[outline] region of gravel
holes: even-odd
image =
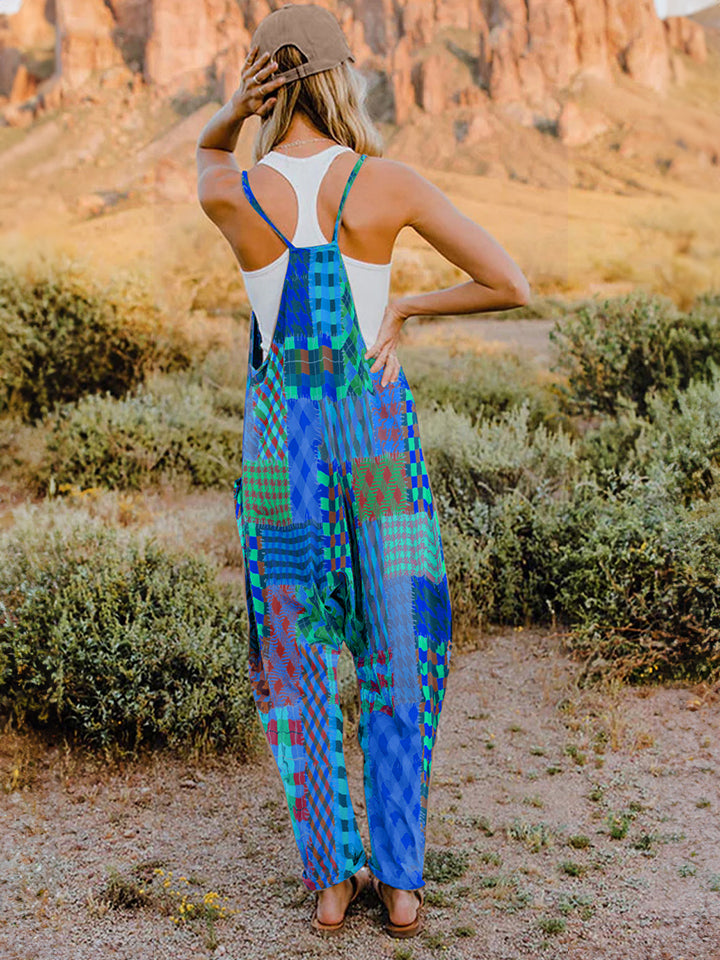
[[[277,771],[267,748],[255,763],[244,765],[227,758],[193,765],[161,754],[119,768],[48,743],[39,737],[6,732],[0,739],[0,777],[9,785],[17,768],[17,787],[4,794],[0,806],[0,954],[1,960],[98,960],[102,958],[265,960],[296,958],[502,960],[549,958],[588,960],[720,960],[719,689],[678,685],[584,692],[573,683],[580,667],[563,653],[562,638],[546,631],[505,630],[481,638],[482,649],[454,653],[434,761],[427,846],[457,865],[462,850],[470,856],[464,875],[448,880],[436,865],[427,883],[426,929],[420,937],[402,943],[381,932],[382,910],[370,894],[351,911],[344,936],[325,941],[308,927],[314,898],[300,882],[300,864]],[[214,891],[233,912],[213,924],[176,924],[162,905],[162,878],[153,869],[172,875],[171,888],[192,890],[195,901]],[[347,757],[353,798],[366,842],[359,746],[348,725]],[[154,892],[146,902],[123,907],[107,894],[114,875]],[[611,838],[607,818],[613,814],[628,827],[625,837]],[[575,835],[587,838],[586,847],[567,844]]]

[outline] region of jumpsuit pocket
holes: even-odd
[[[253,367],[251,364],[250,371],[249,381],[252,386],[256,386],[257,384],[261,383],[265,376],[271,357],[270,352],[258,367]]]

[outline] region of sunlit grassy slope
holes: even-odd
[[[535,294],[581,295],[623,292],[639,285],[668,294],[684,307],[701,290],[720,285],[720,160],[716,146],[720,141],[720,120],[716,108],[720,84],[720,52],[713,34],[707,63],[699,65],[685,59],[686,81],[664,98],[619,76],[613,86],[586,79],[576,85],[574,96],[582,111],[600,111],[608,123],[605,131],[584,147],[568,149],[554,134],[513,124],[499,108],[495,115],[497,134],[462,151],[462,162],[440,152],[439,144],[453,138],[450,119],[422,117],[402,130],[383,125],[387,155],[412,164],[447,193],[457,207],[496,237],[523,268]],[[172,308],[224,311],[247,306],[242,278],[227,244],[200,209],[195,197],[194,144],[200,130],[219,104],[210,102],[195,109],[152,98],[149,92],[101,91],[40,120],[28,131],[0,128],[0,256],[13,260],[31,259],[46,251],[86,259],[100,276],[127,267],[146,273]],[[408,228],[398,238],[392,282],[393,295],[451,284],[468,278]],[[241,167],[251,167],[251,146],[258,120],[251,118],[242,133],[236,156]]]

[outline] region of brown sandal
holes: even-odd
[[[317,914],[317,909],[318,903],[316,899],[313,915],[311,921],[311,926],[319,932],[329,935],[334,935],[340,933],[344,928],[346,916],[351,904],[355,901],[362,891],[369,885],[370,881],[367,870],[363,867],[355,874],[350,877],[353,888],[352,895],[348,903],[345,914],[340,921],[330,924],[320,921]]]
[[[416,889],[412,891],[419,901],[417,911],[414,920],[407,924],[395,924],[390,919],[389,908],[381,891],[382,886],[388,886],[373,875],[372,880],[375,891],[378,897],[385,907],[388,914],[388,919],[383,928],[389,935],[395,938],[408,938],[416,936],[423,927],[423,918],[421,912],[424,902],[424,888]]]

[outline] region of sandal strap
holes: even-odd
[[[357,875],[354,874],[349,877],[352,885],[352,892],[351,896],[350,903],[357,897],[360,888],[360,884]]]

